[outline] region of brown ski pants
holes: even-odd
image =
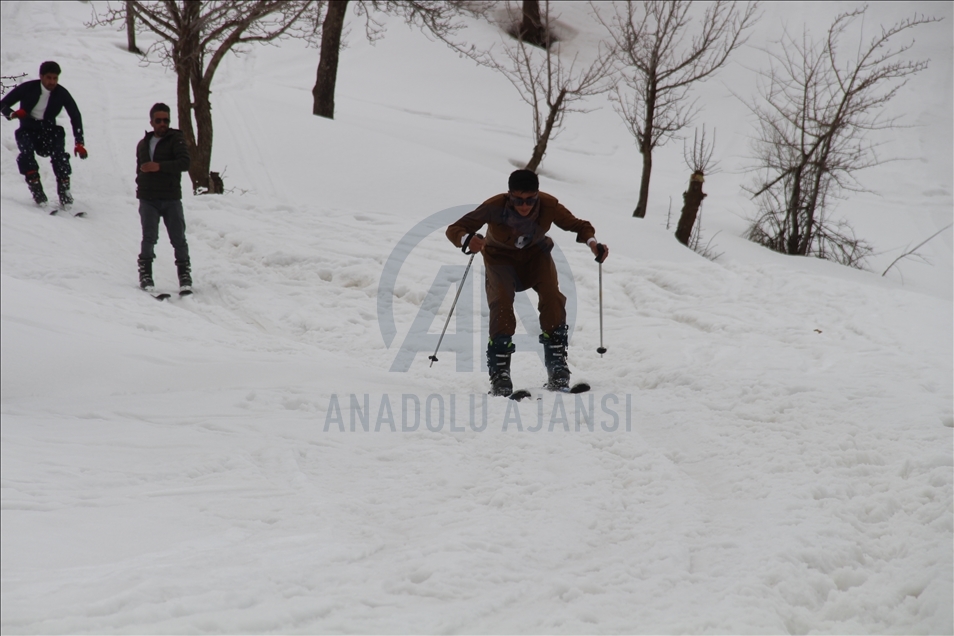
[[[499,336],[511,336],[515,333],[516,321],[513,306],[516,292],[532,289],[539,295],[538,308],[541,331],[549,333],[566,321],[566,298],[559,289],[557,272],[548,241],[547,245],[519,250],[484,248],[483,255],[486,273],[485,285],[489,309],[489,334],[491,338]]]

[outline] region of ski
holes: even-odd
[[[173,294],[165,292],[157,292],[154,287],[146,288],[139,288],[144,291],[157,300],[162,301],[172,298]],[[190,287],[186,289],[181,289],[178,293],[178,298],[183,299],[192,296],[194,292]]]
[[[577,394],[591,391],[591,386],[587,383],[581,382],[571,386],[554,388],[546,385],[543,388],[549,391],[571,394]],[[528,390],[522,389],[513,392],[508,398],[517,401],[532,397],[532,393]]]
[[[580,382],[571,386],[561,387],[552,387],[549,385],[545,385],[544,388],[552,392],[559,392],[571,394],[577,394],[589,391],[591,388],[589,384],[584,382]]]
[[[59,212],[69,212],[73,217],[78,218],[86,218],[86,212],[82,211],[77,212],[73,212],[67,208],[55,208],[48,214],[53,215],[58,215]]]

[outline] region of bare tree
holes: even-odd
[[[546,0],[540,13],[540,20],[547,38],[542,50],[519,37],[520,30],[516,27],[509,30],[518,37],[504,41],[503,53],[486,50],[482,51],[452,44],[454,48],[475,60],[479,64],[495,70],[504,75],[518,91],[521,97],[533,110],[533,128],[534,148],[525,169],[536,171],[543,159],[549,143],[561,130],[566,112],[587,112],[583,108],[573,105],[588,97],[603,92],[607,89],[605,81],[612,68],[612,57],[601,50],[589,65],[579,63],[578,55],[567,62],[562,58],[558,45],[550,39],[553,31],[550,3]],[[512,16],[512,24],[518,24],[517,16]]]
[[[612,16],[600,20],[610,35],[621,70],[621,81],[613,96],[616,108],[636,140],[643,162],[638,202],[632,216],[642,217],[646,215],[654,149],[664,144],[692,121],[697,112],[695,102],[688,99],[692,84],[705,80],[726,64],[731,53],[746,41],[745,32],[756,23],[757,3],[749,3],[742,9],[734,2],[719,0],[707,4],[697,33],[690,38],[692,2],[675,0],[628,0],[614,5]]]
[[[126,16],[127,50],[132,53],[139,55],[143,52],[138,47],[136,43],[136,27],[135,8],[133,2],[126,0],[125,12]]]
[[[813,43],[806,31],[798,41],[786,32],[780,52],[769,52],[771,67],[761,73],[760,101],[750,106],[760,125],[753,147],[758,170],[754,185],[746,188],[758,202],[759,210],[748,233],[749,238],[776,251],[794,255],[812,255],[860,268],[872,247],[856,237],[846,222],[833,220],[828,214],[844,191],[863,191],[855,173],[880,163],[875,144],[867,139],[868,132],[898,127],[898,117],[884,117],[884,108],[911,76],[927,68],[927,60],[909,61],[902,59],[913,43],[894,45],[898,35],[938,19],[916,16],[879,30],[866,44],[860,34],[858,43],[849,47],[855,53],[841,57],[839,41],[849,27],[866,12],[866,8],[838,15],[821,43]]]
[[[380,37],[384,30],[383,25],[373,17],[376,13],[401,16],[409,24],[417,26],[443,40],[451,36],[460,26],[455,19],[464,14],[478,14],[487,8],[480,2],[468,3],[448,2],[433,0],[356,0],[352,3],[357,14],[364,17],[367,39],[372,42]],[[316,82],[312,90],[314,115],[334,119],[335,93],[339,54],[342,44],[342,37],[349,0],[328,0],[328,9],[322,25],[320,57],[316,75]]]
[[[270,42],[288,36],[310,37],[316,31],[319,0],[252,0],[241,2],[225,0],[130,0],[117,7],[109,5],[103,17],[95,14],[87,27],[125,23],[130,9],[135,12],[137,24],[159,36],[160,40],[146,52],[146,58],[153,56],[176,72],[177,80],[177,106],[178,124],[185,136],[192,158],[189,172],[194,192],[213,192],[217,189],[209,177],[213,144],[213,126],[211,108],[211,86],[214,75],[225,55],[231,51],[238,51],[242,45],[257,42]]]
[[[712,160],[715,143],[715,132],[711,141],[707,141],[704,125],[700,136],[698,130],[694,134],[692,150],[687,150],[684,145],[684,159],[688,168],[692,171],[688,189],[683,195],[684,203],[675,234],[676,238],[683,244],[689,246],[697,216],[703,200],[707,196],[702,189],[705,175],[715,171],[718,162]]]

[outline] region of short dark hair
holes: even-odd
[[[510,192],[535,192],[539,190],[539,183],[538,176],[530,170],[523,169],[512,172],[509,178],[508,184]]]
[[[168,105],[160,102],[154,104],[151,108],[149,113],[150,115],[151,120],[156,112],[165,112],[171,114],[171,110]]]
[[[45,61],[40,65],[39,74],[41,76],[51,73],[58,75],[61,73],[61,68],[56,62],[52,61]]]

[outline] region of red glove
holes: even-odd
[[[27,116],[27,112],[22,108],[15,111],[10,115],[8,119],[10,120],[23,118]]]
[[[88,157],[88,153],[84,146],[80,143],[76,143],[74,149],[74,155],[79,157],[84,160]]]

